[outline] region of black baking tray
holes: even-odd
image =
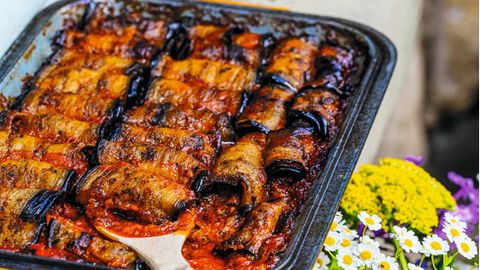
[[[141,2],[165,4],[176,6],[193,6],[203,11],[203,15],[213,19],[228,16],[241,20],[246,17],[257,17],[258,29],[267,28],[273,24],[282,25],[291,22],[312,26],[316,29],[334,29],[349,36],[364,47],[365,51],[364,67],[358,75],[356,89],[352,96],[340,131],[335,139],[326,162],[314,183],[309,199],[305,203],[302,212],[298,217],[292,237],[286,249],[281,255],[274,269],[310,269],[313,265],[338,207],[345,188],[354,169],[384,95],[396,62],[396,50],[390,40],[382,34],[367,26],[342,19],[266,9],[191,1],[150,0]],[[51,41],[57,31],[63,28],[66,17],[80,20],[86,5],[86,0],[62,0],[48,7],[36,15],[0,60],[0,92],[8,96],[18,96],[21,91],[24,78],[34,73],[52,52]],[[83,263],[77,263],[22,254],[0,251],[0,267],[19,269],[112,269],[107,267]],[[115,1],[115,5],[122,5],[121,1]]]

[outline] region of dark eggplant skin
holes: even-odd
[[[249,212],[243,225],[238,232],[234,234],[231,238],[216,246],[216,249],[220,251],[232,251],[237,252],[246,251],[255,256],[258,255],[264,241],[275,233],[278,227],[282,225],[283,221],[282,219],[289,208],[286,199],[279,199],[272,202],[264,202],[258,205]]]
[[[45,190],[41,190],[30,199],[26,204],[21,214],[20,213],[20,218],[25,221],[36,222],[40,222],[44,221],[47,212],[53,205],[65,197],[63,192]]]
[[[129,85],[127,90],[126,99],[126,109],[130,109],[135,106],[141,105],[144,98],[146,94],[146,90],[148,81],[147,73],[148,74],[147,68],[143,64],[136,62],[124,72],[126,76],[127,75],[131,76]]]
[[[318,141],[312,128],[293,127],[270,133],[267,138],[267,145],[265,151],[265,164],[266,172],[270,181],[275,181],[278,179],[286,179],[292,181],[298,181],[302,179],[307,175],[309,168],[314,167],[314,162],[320,154],[320,150]]]
[[[294,93],[298,92],[295,86],[293,86],[290,82],[280,75],[278,74],[273,73],[269,73],[269,74],[264,75],[261,84],[263,86],[272,85],[276,85],[284,88]]]
[[[76,27],[78,31],[84,31],[87,26],[88,25],[90,20],[93,16],[97,7],[97,5],[96,1],[90,0],[89,0],[87,4],[86,9],[82,17],[78,23]]]
[[[250,133],[237,140],[235,144],[221,153],[214,167],[212,168],[211,173],[205,180],[203,184],[203,188],[215,184],[225,184],[233,186],[240,186],[242,189],[242,205],[250,205],[254,206],[264,201],[265,195],[264,185],[266,182],[266,175],[263,166],[263,151],[265,146],[266,138],[265,134],[259,133]]]
[[[326,119],[321,115],[315,112],[291,110],[289,114],[290,122],[294,122],[298,120],[302,120],[306,122],[315,129],[317,135],[319,139],[325,139],[329,137],[329,125]]]
[[[180,22],[176,22],[174,21],[168,25],[168,28],[163,48],[162,47],[162,52],[170,55],[173,59],[177,60],[181,60],[185,59],[188,55],[191,49],[191,41],[188,36],[188,31],[184,24]]]

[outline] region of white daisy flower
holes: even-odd
[[[357,260],[358,260],[353,254],[352,249],[340,249],[336,257],[337,259],[337,264],[342,268],[346,270],[357,270]]]
[[[408,263],[408,270],[424,270],[423,268],[414,264],[410,263]]]
[[[340,227],[343,226],[345,221],[342,219],[343,217],[341,212],[339,210],[336,214],[334,219],[330,227],[330,231],[339,231]]]
[[[442,227],[442,231],[446,234],[447,238],[450,242],[454,242],[455,239],[463,235],[465,230],[465,229],[458,225],[458,221],[457,223],[445,223],[443,229]]]
[[[341,234],[340,232],[340,239],[339,243],[342,248],[352,248],[356,245],[356,241],[349,235],[342,232]]]
[[[376,264],[376,260],[380,255],[380,251],[378,247],[373,244],[364,242],[362,242],[357,245],[355,255],[358,257],[360,265],[364,265],[368,267],[372,267]]]
[[[442,255],[446,254],[449,250],[449,246],[447,242],[439,237],[440,236],[433,234],[435,235],[427,236],[423,239],[423,247],[425,250],[425,254],[430,255]]]
[[[364,236],[360,238],[360,242],[370,244],[376,246],[378,248],[380,247],[380,243],[375,241],[375,240],[370,237],[365,235],[366,236]]]
[[[332,252],[337,250],[339,248],[340,242],[340,234],[337,232],[329,232],[327,235],[327,237],[325,239],[323,248],[328,251]]]
[[[461,228],[465,230],[467,226],[468,225],[459,218],[460,217],[455,216],[448,212],[446,212],[444,218],[446,223],[454,225]]]
[[[395,260],[395,258],[388,256],[383,255],[385,254],[380,254],[379,258],[377,258],[377,265],[378,263],[377,269],[380,270],[397,270],[399,269],[399,265],[398,264]]]
[[[362,223],[366,226],[372,231],[377,231],[381,229],[381,223],[382,219],[376,215],[369,215],[367,212],[363,211],[358,215],[358,217]]]
[[[399,227],[395,226],[394,228],[395,234],[393,234],[393,237],[395,237],[401,246],[404,251],[409,252],[416,253],[420,250],[421,246],[420,242],[418,238],[413,231],[407,229],[403,227]]]
[[[460,237],[459,237],[455,240],[455,244],[460,254],[467,259],[472,259],[476,255],[478,251],[477,248],[476,243],[467,236],[464,234]]]
[[[325,252],[320,252],[319,256],[318,256],[314,266],[313,270],[328,270],[328,264],[331,262],[329,256],[324,253]]]
[[[358,234],[356,230],[352,230],[348,228],[348,227],[344,225],[345,226],[341,226],[339,231],[343,234],[347,235],[348,236],[352,239],[354,239],[358,238]]]

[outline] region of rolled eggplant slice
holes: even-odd
[[[124,122],[148,127],[149,126],[155,126],[187,130],[206,133],[220,132],[223,140],[232,140],[234,135],[229,115],[223,114],[216,114],[208,110],[196,110],[183,106],[177,106],[170,103],[155,104],[150,103],[127,112],[124,116]]]
[[[130,166],[118,166],[114,167],[106,165],[102,165],[93,169],[86,174],[77,187],[77,201],[83,205],[91,204],[102,205],[109,210],[115,210],[132,215],[140,221],[151,223],[157,223],[163,219],[169,218],[175,215],[188,202],[195,198],[194,193],[183,186],[165,177],[136,169]]]
[[[0,187],[0,215],[8,216],[13,218],[20,219],[27,222],[40,222],[44,221],[47,211],[58,201],[62,198],[63,194],[62,192],[29,188],[21,189]]]
[[[68,251],[87,261],[105,264],[111,267],[117,267],[126,268],[133,265],[136,259],[136,255],[132,250],[122,243],[106,240],[95,235],[90,234],[81,230],[76,226],[74,225],[74,221],[65,219],[51,218],[48,226],[47,245],[51,248]]]
[[[40,138],[24,135],[11,134],[7,131],[0,131],[0,160],[16,158],[32,159],[47,162],[53,165],[77,171],[77,175],[81,175],[85,171],[88,165],[88,160],[84,152],[84,146],[72,144],[49,144]]]
[[[131,78],[123,73],[123,70],[112,71],[91,69],[87,68],[78,68],[67,66],[61,66],[51,65],[41,72],[35,83],[36,88],[49,92],[65,93],[95,96],[104,99],[112,99],[125,97],[129,89],[129,85],[131,84]]]
[[[99,164],[110,164],[112,165],[124,162],[131,164],[141,170],[147,171],[167,178],[174,179],[179,183],[186,186],[190,186],[190,182],[200,170],[205,169],[205,166],[199,161],[185,152],[177,151],[170,148],[154,146],[138,145],[126,142],[100,141],[97,148],[97,156]]]
[[[300,180],[306,176],[309,170],[313,165],[319,154],[319,150],[317,142],[313,129],[300,127],[298,128],[291,128],[269,133],[267,140],[267,144],[265,154],[265,166],[267,174],[270,179],[285,178],[296,181]]]
[[[303,119],[315,128],[320,137],[333,137],[338,131],[342,116],[346,106],[344,102],[341,102],[340,97],[325,88],[319,88],[315,89],[309,89],[298,94],[290,109],[291,118],[292,120],[299,119]]]
[[[168,56],[164,56],[158,63],[152,72],[154,76],[161,77],[165,79],[181,81],[187,83],[200,82],[207,88],[215,88],[221,90],[236,91],[251,90],[255,87],[256,74],[254,68],[246,68],[242,66],[224,63],[203,59],[188,59],[179,61],[175,61]]]
[[[294,94],[290,91],[270,85],[261,88],[257,94],[247,106],[238,119],[236,127],[237,131],[243,134],[250,132],[261,132],[267,134],[271,131],[279,130],[285,127],[286,119],[287,103],[293,98]]]
[[[319,52],[317,59],[315,61],[316,71],[315,79],[307,84],[308,85],[316,87],[326,85],[341,94],[348,94],[346,87],[348,85],[351,71],[354,67],[354,60],[353,51],[345,47],[329,45],[327,44],[322,46]]]
[[[231,238],[225,241],[216,248],[225,251],[247,251],[255,255],[257,255],[264,241],[268,238],[273,235],[282,216],[289,208],[286,199],[281,199],[271,202],[264,202],[256,206],[248,215],[243,227]]]
[[[30,113],[45,114],[51,112],[58,113],[70,118],[77,120],[98,123],[108,119],[112,119],[118,116],[123,110],[123,106],[120,100],[103,99],[96,97],[80,94],[60,93],[38,90],[33,90],[25,99],[22,107],[22,111]]]
[[[118,29],[119,32],[115,33],[87,33],[69,30],[65,31],[63,39],[64,39],[63,47],[68,48],[75,48],[82,51],[83,53],[92,54],[103,54],[120,56],[125,57],[130,57],[134,54],[132,50],[138,41],[136,38],[137,32],[137,28],[133,25],[122,29]]]
[[[129,124],[121,124],[115,130],[112,139],[121,142],[129,142],[135,144],[140,144],[152,146],[160,146],[170,148],[177,151],[182,151],[194,157],[205,165],[210,167],[214,161],[220,146],[220,137],[214,134],[208,134],[184,130],[156,127],[149,127],[145,128]]]
[[[8,160],[0,161],[0,186],[4,187],[25,188],[30,188],[67,191],[72,184],[76,179],[77,176],[75,172],[70,170],[56,167],[48,163],[26,159],[21,159],[17,160]]]
[[[318,51],[317,47],[318,43],[307,38],[290,38],[280,43],[275,50],[268,66],[265,70],[266,74],[264,77],[262,85],[271,84],[276,84],[284,87],[296,93],[313,74],[315,57]]]
[[[219,115],[225,113],[231,116],[235,116],[241,109],[246,96],[243,92],[236,91],[234,92],[215,89],[192,84],[191,85],[175,80],[159,79],[151,86],[147,93],[146,99],[151,103],[170,103],[183,106],[185,108],[197,110],[208,110]]]
[[[134,63],[134,59],[115,56],[113,55],[88,54],[84,54],[75,49],[67,49],[65,48],[55,53],[49,60],[49,64],[58,67],[69,67],[73,69],[80,69],[82,68],[91,70],[95,70],[103,74],[107,72],[111,73],[120,74],[122,73],[129,67]]]
[[[44,224],[39,224],[32,222],[24,221],[18,218],[9,216],[9,215],[0,214],[0,249],[16,250],[15,249],[21,250],[38,241]]]
[[[242,187],[242,205],[254,206],[263,201],[265,194],[264,185],[266,182],[266,176],[263,167],[263,152],[265,145],[265,135],[260,133],[251,133],[239,139],[233,146],[232,146],[221,153],[209,176],[204,183],[207,186],[216,183],[222,183]]]
[[[41,114],[13,113],[8,116],[6,127],[11,133],[28,135],[41,138],[50,143],[82,143],[93,146],[100,134],[100,125],[71,119],[58,114],[51,113],[47,114]]]

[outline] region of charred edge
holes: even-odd
[[[20,95],[17,97],[15,99],[10,105],[10,109],[16,111],[20,111],[25,101],[25,100],[29,95],[29,94],[33,92],[35,88],[34,79],[35,78],[32,78],[26,82]]]
[[[87,4],[85,12],[82,17],[77,26],[77,30],[80,31],[86,30],[85,29],[88,24],[90,20],[93,16],[97,5],[95,1],[89,0]]]
[[[99,139],[95,145],[90,159],[89,162],[93,167],[100,165],[100,161],[99,156],[100,158],[100,152],[102,149],[106,141],[105,139]]]
[[[262,87],[268,85],[276,85],[290,91],[294,93],[297,93],[297,89],[288,81],[278,74],[267,74],[263,76],[263,78],[261,84]]]
[[[108,111],[107,114],[106,121],[118,121],[124,110],[124,105],[122,100],[120,99],[115,99],[112,104],[112,105]]]
[[[303,111],[296,111],[296,110],[290,112],[290,117],[292,121],[299,119],[306,121],[307,123],[313,127],[316,132],[318,138],[323,139],[329,138],[328,137],[328,123],[326,119],[322,116],[319,114],[315,112]]]
[[[176,60],[180,60],[185,59],[188,55],[190,51],[190,47],[191,43],[190,39],[188,37],[188,32],[184,25],[180,22],[173,22],[169,24],[166,36],[165,37],[165,41],[164,45],[162,49],[163,52],[169,54],[172,58]]]
[[[187,201],[182,201],[175,205],[175,209],[174,213],[171,217],[172,220],[177,220],[179,216],[189,208],[195,204],[195,200],[185,200]]]
[[[284,178],[288,178],[297,181],[303,179],[306,175],[306,170],[304,166],[300,162],[291,160],[275,160],[265,169],[269,179]]]
[[[316,58],[314,64],[317,69],[318,70],[316,75],[317,77],[321,77],[332,74],[336,73],[340,73],[342,71],[342,67],[338,61],[335,58],[331,57],[321,56]]]
[[[72,170],[70,170],[67,174],[65,178],[64,182],[60,190],[61,191],[66,192],[70,192],[73,185],[77,177],[77,175],[76,171]]]
[[[266,134],[267,134],[271,131],[270,130],[262,124],[252,120],[247,120],[239,122],[238,122],[236,126],[236,131],[239,136],[242,136],[248,134],[248,133],[259,132]]]
[[[283,213],[282,213],[279,218],[275,227],[273,234],[277,234],[282,232],[284,229],[289,218],[293,217],[293,213],[291,211],[287,211]]]
[[[257,71],[256,83],[260,84],[264,76],[265,70],[265,68],[269,62],[270,57],[276,44],[276,38],[271,33],[267,33],[262,36],[261,41],[261,45],[259,53],[259,57],[260,61]]]
[[[239,108],[237,112],[236,117],[240,116],[241,112],[242,114],[247,105],[249,100],[249,95],[248,91],[244,90],[241,94],[241,99]],[[236,119],[231,119],[234,120]]]
[[[167,112],[172,106],[174,104],[170,103],[162,103],[160,104],[159,104],[157,109],[151,121],[152,121],[152,124],[157,126],[160,125],[164,117]]]
[[[253,209],[253,206],[248,204],[244,204],[246,205],[241,205],[238,209],[237,214],[238,212],[238,215],[245,217],[247,216],[249,212]]]
[[[246,62],[246,58],[244,53],[244,49],[240,46],[234,44],[233,39],[234,36],[245,32],[244,28],[237,26],[235,26],[230,28],[226,31],[222,37],[223,42],[226,47],[224,58],[227,59],[235,60],[241,63],[245,63]]]
[[[47,190],[42,190],[36,194],[28,201],[23,210],[20,216],[21,219],[25,221],[41,222],[44,221],[46,213],[50,208],[52,206],[62,197],[64,193],[62,192]]]
[[[60,222],[53,218],[51,218],[47,226],[46,237],[46,239],[47,247],[51,248],[56,244],[54,239],[56,238],[56,232],[58,227],[62,225]]]
[[[199,172],[193,182],[192,181],[191,190],[192,190],[196,193],[197,193],[201,192],[204,188],[205,187],[205,183],[210,173],[210,172],[205,170]]]
[[[331,92],[340,98],[343,99],[347,98],[351,93],[353,91],[347,90],[349,91],[343,91],[336,87],[332,84],[328,82],[321,84],[316,84],[313,82],[308,84],[300,89],[299,94],[302,94],[309,91],[315,90],[319,90],[323,89]]]
[[[147,71],[143,64],[136,62],[129,67],[125,72],[125,75],[131,76],[130,82],[127,90],[126,101],[125,109],[130,109],[135,106],[141,105],[142,102],[146,93],[146,85],[148,81]]]

